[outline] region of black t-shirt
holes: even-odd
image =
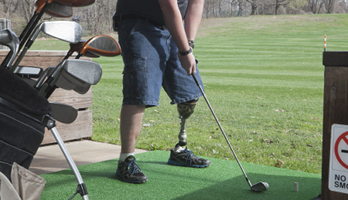
[[[162,25],[164,25],[164,21],[161,9],[158,0],[118,0],[117,2],[116,11],[121,14],[125,13],[126,14],[133,14],[149,18],[149,19],[158,23]],[[186,14],[188,3],[189,0],[178,0],[178,5],[183,19],[184,19]]]

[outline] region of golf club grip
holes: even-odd
[[[35,20],[39,13],[35,12],[33,16],[32,16],[30,20],[24,29],[19,37],[19,39],[21,42],[27,33],[30,27],[33,26]]]
[[[22,38],[20,38],[20,43],[19,50],[20,51],[23,47],[27,41],[27,40],[34,29],[39,22],[45,12],[51,5],[51,3],[47,2],[39,13],[33,14],[37,16],[36,17],[35,19],[30,26],[31,27],[28,27],[26,32]],[[23,35],[19,36],[21,37]]]
[[[10,57],[10,53],[7,54],[7,55],[0,65],[2,67],[6,67],[8,65]],[[14,52],[12,53],[16,53],[18,52]]]
[[[218,125],[225,139],[237,162],[245,177],[247,182],[248,182],[249,186],[252,187],[252,185],[245,172],[237,156],[232,147],[232,146],[229,141],[223,129],[210,104],[205,94],[196,77],[194,73],[191,74],[193,78],[200,90],[206,102]]]

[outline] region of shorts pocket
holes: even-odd
[[[124,65],[123,78],[123,94],[125,98],[136,98],[140,96],[144,95],[148,87],[147,83],[146,64],[146,59],[140,58],[131,60],[127,61],[124,61],[125,67]]]

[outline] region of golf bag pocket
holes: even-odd
[[[24,167],[28,169],[34,156],[36,153],[43,139],[44,135],[45,127],[40,123],[14,110],[8,108],[0,103],[0,170],[4,175],[10,179],[12,164],[15,162]]]

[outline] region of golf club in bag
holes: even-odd
[[[80,25],[78,23],[70,21],[52,21],[50,22],[43,22],[37,26],[25,45],[23,50],[20,53],[17,58],[15,63],[11,66],[10,65],[9,67],[12,72],[16,73],[16,69],[20,63],[31,46],[34,42],[38,35],[41,31],[46,34],[57,39],[71,43],[76,43],[80,41],[82,34],[82,29]],[[13,64],[9,63],[9,65]]]
[[[44,0],[36,0],[35,2],[35,6],[37,7],[33,15],[28,23],[22,32],[19,37],[19,47],[15,55],[19,54],[18,53],[22,48],[35,27],[41,18],[44,13],[48,13],[47,14],[52,16],[53,17],[71,17],[73,12],[71,7],[55,2],[51,0],[50,1]],[[9,67],[9,61],[10,56],[9,53],[3,61],[2,60],[1,66]]]
[[[205,94],[196,77],[194,73],[191,74],[191,75],[199,88],[206,102],[216,121],[220,129],[234,156],[236,160],[246,179],[246,180],[252,191],[257,192],[261,192],[266,190],[269,188],[269,184],[266,182],[259,182],[253,185],[252,185],[243,168],[239,160],[230,143],[227,137],[218,120]],[[196,61],[197,63],[199,62],[197,61]]]
[[[28,169],[34,156],[42,141],[44,136],[45,128],[46,127],[51,131],[63,153],[74,174],[78,184],[75,194],[72,197],[79,193],[82,196],[84,200],[88,200],[87,190],[80,173],[56,128],[55,119],[51,116],[52,111],[51,106],[56,107],[61,107],[61,105],[50,104],[37,90],[28,84],[18,76],[4,68],[0,68],[0,150],[0,171],[11,181],[11,172],[12,164],[15,162]]]
[[[19,49],[19,40],[16,34],[10,30],[8,29],[2,29],[4,30],[0,30],[0,44],[9,47],[10,51],[7,55],[8,62],[5,64],[1,63],[0,67],[8,68],[10,64],[8,63],[12,63],[15,60],[17,53]]]

